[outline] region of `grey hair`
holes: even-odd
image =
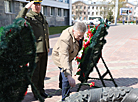
[[[84,33],[85,31],[86,33],[86,28],[87,28],[85,23],[80,21],[79,21],[75,23],[73,27],[74,30],[77,30]]]

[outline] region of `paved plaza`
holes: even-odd
[[[108,30],[108,34],[105,39],[106,39],[107,43],[104,46],[102,52],[103,57],[108,67],[118,86],[125,86],[129,87],[138,88],[138,25],[111,25],[109,29]],[[48,64],[47,71],[45,79],[45,90],[47,93],[52,95],[52,98],[49,98],[45,99],[45,102],[59,102],[61,99],[61,91],[58,87],[58,80],[59,70],[52,60],[51,53],[52,53],[52,49],[56,42],[60,34],[58,34],[50,36],[50,44],[51,48],[50,50]],[[34,98],[32,93],[31,90],[30,86],[29,86],[27,94],[22,102],[40,102]],[[77,79],[76,80],[76,83],[78,84],[81,83],[77,80],[78,76],[74,76],[77,70],[77,64],[74,60],[73,62],[73,69],[74,67],[73,74],[73,78]],[[100,60],[98,64],[98,68],[102,74],[105,70],[105,66],[104,68],[102,61]],[[101,86],[102,87],[101,81],[95,80],[87,80],[90,82],[95,82],[96,87],[97,86]],[[112,87],[114,86],[112,82],[107,81],[105,82],[106,86]],[[72,94],[76,93],[78,86],[77,84],[75,87],[71,89]],[[96,71],[94,70],[91,74],[90,76],[94,77],[98,77],[98,75]],[[90,88],[87,86],[82,86],[81,90],[84,90]]]

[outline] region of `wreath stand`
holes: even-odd
[[[95,62],[94,65],[94,66],[99,76],[99,78],[95,78],[89,77],[87,78],[90,79],[101,80],[103,86],[106,87],[104,80],[108,81],[112,81],[115,87],[119,87],[118,86],[114,80],[114,79],[112,75],[105,62],[102,56],[102,54],[100,57],[106,69],[106,73],[105,71],[102,75],[100,72],[98,67],[97,66]],[[82,85],[87,85],[83,83],[82,82],[79,86],[78,90],[77,88],[77,93],[79,91]],[[107,74],[108,75],[109,73],[110,79],[104,78]],[[101,87],[95,86],[92,87],[99,88]],[[94,61],[93,60],[93,62],[94,62]]]

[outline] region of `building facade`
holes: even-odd
[[[76,16],[76,17],[75,21],[76,19],[79,20],[86,20],[84,19],[88,20],[88,16],[102,16],[105,20],[106,16],[107,18],[108,12],[112,12],[112,16],[115,17],[115,2],[113,1],[109,2],[111,3],[107,2],[105,1],[107,0],[100,1],[102,0],[87,0],[89,1],[85,3],[81,1],[76,1],[76,2],[72,4],[72,15]],[[138,20],[138,1],[135,2],[135,4],[129,3],[128,0],[120,0],[119,3],[120,1],[123,5],[123,8],[131,8],[132,10],[132,14],[130,15],[123,15],[118,18],[118,21],[122,21],[123,19],[127,21],[127,20],[130,21],[134,21]],[[85,9],[80,9],[79,6],[82,7],[80,6],[84,5],[88,8],[84,10]],[[80,13],[78,17],[77,10],[79,10],[79,14]],[[81,12],[85,12],[85,14],[83,13]],[[115,21],[115,18],[114,19]]]
[[[134,8],[134,16],[137,21],[138,19],[138,6],[137,4]]]
[[[101,17],[106,18],[108,14],[108,13],[110,9],[112,13],[113,11],[113,16],[115,12],[114,13],[114,8],[108,4],[104,4],[104,3],[99,4],[93,3],[95,4],[88,4],[88,15],[93,16],[103,16]]]
[[[88,16],[88,5],[86,3],[79,1],[78,1],[72,4],[72,14],[74,19],[83,20],[87,20]]]
[[[109,6],[111,5],[106,2],[94,2],[90,1],[87,3],[85,3],[81,1],[78,1],[72,4],[72,15],[74,15],[74,19],[77,20],[75,19],[80,20],[88,20],[88,16],[101,16],[105,18],[106,18],[107,14],[108,16],[108,12],[110,9],[113,13],[114,14],[115,14],[114,10],[115,11],[113,7]]]
[[[44,16],[46,17],[47,21],[49,24],[49,26],[60,26],[71,25],[71,19],[72,11],[71,13],[72,5],[71,0],[43,0],[42,3],[42,7],[41,11]],[[21,9],[28,3],[26,0],[0,0],[0,27],[3,26],[10,24],[11,24],[18,14]]]

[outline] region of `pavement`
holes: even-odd
[[[129,25],[124,25],[120,24],[118,25],[111,25],[109,29],[108,30],[108,34],[105,38],[107,42],[104,46],[102,52],[103,57],[114,79],[118,86],[124,86],[129,87],[138,88],[138,25],[133,24]],[[58,88],[58,80],[59,70],[52,60],[51,53],[52,53],[52,49],[54,46],[60,35],[61,34],[56,34],[51,36],[50,37],[50,45],[51,47],[48,59],[48,63],[46,75],[45,79],[45,83],[44,88],[45,86],[45,92],[52,95],[52,97],[51,98],[47,98],[46,97],[45,102],[59,102],[61,99],[61,89]],[[40,102],[34,98],[31,89],[29,84],[27,94],[22,102]],[[77,65],[76,61],[73,61],[73,69],[74,67],[73,73],[73,77],[76,81],[76,85],[80,83],[77,78],[78,78],[78,76],[74,76],[77,71]],[[100,60],[97,66],[98,66],[99,69],[101,73],[104,73],[106,71],[104,66],[101,60]],[[95,82],[95,85],[98,86],[103,87],[101,81],[99,80],[88,80],[88,82]],[[114,84],[110,81],[105,81],[106,86],[109,87],[114,87]],[[72,94],[76,93],[79,85],[77,85],[73,88],[71,90]],[[96,71],[95,70],[89,75],[92,77],[98,77],[98,75]],[[85,90],[91,87],[87,86],[82,86],[80,90],[81,91]],[[108,74],[106,77],[109,78]]]

